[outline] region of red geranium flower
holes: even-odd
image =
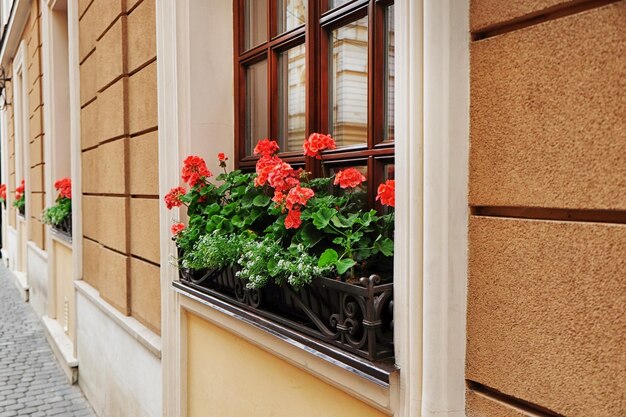
[[[182,178],[184,182],[189,184],[190,187],[192,187],[199,183],[203,181],[203,179],[212,176],[212,173],[207,169],[206,163],[201,157],[197,156],[188,156],[184,161],[184,165],[182,171]]]
[[[357,169],[353,168],[348,168],[337,173],[335,177],[334,184],[339,186],[344,189],[349,188],[354,188],[358,186],[363,183],[366,179]]]
[[[379,185],[377,192],[376,200],[380,200],[382,204],[388,206],[395,207],[395,180],[388,180],[384,183]]]
[[[0,199],[5,200],[6,200],[6,184],[0,184]]]
[[[174,187],[165,195],[164,199],[167,208],[171,210],[174,207],[178,207],[183,204],[180,197],[186,194],[186,189],[183,187]]]
[[[267,177],[267,181],[272,188],[279,191],[285,191],[299,184],[299,180],[295,177],[298,175],[289,163],[283,162],[281,161],[273,166]]]
[[[299,184],[294,187],[290,189],[288,194],[286,198],[286,206],[288,210],[292,210],[296,205],[305,206],[310,198],[314,197],[314,192],[311,188],[302,187],[301,188]]]
[[[24,193],[25,189],[25,184],[24,180],[22,180],[20,186],[16,187],[16,193],[20,193],[20,194]]]
[[[300,211],[294,210],[290,210],[288,214],[285,219],[284,223],[286,228],[288,229],[292,228],[295,229],[299,228],[302,222],[300,216],[301,218],[301,214]]]
[[[173,236],[177,236],[180,233],[185,229],[185,225],[182,223],[176,223],[171,226],[171,233]]]
[[[274,166],[282,162],[280,158],[273,156],[262,156],[257,162],[256,166],[256,170],[257,176],[254,182],[256,187],[263,186],[267,183],[269,174],[273,170]]]
[[[336,145],[334,139],[330,135],[326,135],[318,133],[313,133],[305,140],[303,144],[304,154],[307,156],[314,157],[321,160],[320,152],[327,149],[336,149]]]
[[[274,155],[279,149],[279,145],[276,142],[269,139],[264,139],[260,141],[255,147],[253,151],[255,155],[261,155],[266,157]]]
[[[71,199],[71,179],[69,178],[62,178],[64,179],[57,180],[54,184],[55,189],[59,192],[60,197],[63,197]]]
[[[218,160],[220,161],[224,161],[228,160],[228,156],[227,158],[224,153],[218,153]]]

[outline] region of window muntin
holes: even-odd
[[[277,33],[280,34],[301,26],[305,24],[308,0],[277,0]]]
[[[235,0],[236,45],[239,52],[235,55],[236,119],[236,166],[245,170],[253,169],[257,159],[252,153],[255,144],[266,137],[277,140],[281,147],[281,157],[290,163],[303,166],[315,175],[322,175],[320,161],[303,156],[302,142],[311,132],[331,133],[338,144],[338,149],[324,153],[327,175],[330,166],[350,164],[367,167],[368,199],[369,206],[377,206],[375,199],[377,184],[383,181],[384,165],[393,163],[394,147],[393,107],[394,61],[393,0],[363,0],[341,1],[321,0],[265,0],[267,23],[265,41],[251,48],[246,47],[246,0]],[[249,93],[248,68],[264,60],[267,64],[267,86],[264,90],[259,86],[254,94]],[[284,19],[285,13],[303,9],[306,13],[304,25],[296,26],[301,16],[291,24]],[[258,127],[250,126],[250,121],[264,117],[266,122],[257,121]],[[254,80],[261,82],[261,75]],[[350,93],[350,85],[356,92]]]

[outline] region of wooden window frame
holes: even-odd
[[[315,132],[327,133],[330,109],[328,88],[329,48],[329,37],[332,30],[364,17],[368,17],[368,101],[367,142],[361,145],[351,145],[324,152],[324,162],[327,166],[356,165],[367,166],[368,206],[380,209],[380,205],[375,202],[375,187],[383,181],[385,165],[394,163],[395,141],[384,141],[386,119],[385,98],[386,53],[385,46],[385,9],[394,4],[394,0],[354,0],[327,11],[328,0],[308,0],[306,24],[277,35],[277,0],[266,0],[268,37],[265,42],[245,50],[245,0],[233,0],[234,10],[234,64],[235,86],[235,167],[246,170],[252,170],[258,158],[252,155],[246,155],[246,66],[266,59],[268,64],[268,130],[270,138],[277,138],[279,134],[279,114],[278,57],[281,52],[303,43],[306,49],[305,64],[306,72],[305,137]],[[302,152],[289,151],[279,153],[284,160],[297,166],[304,166],[306,170],[318,177],[321,173],[320,161],[310,157],[305,157]]]

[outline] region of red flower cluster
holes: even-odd
[[[255,147],[253,151],[255,155],[260,155],[266,157],[274,155],[279,149],[279,145],[274,141],[268,139],[264,139],[260,141]]]
[[[186,188],[178,186],[173,188],[165,195],[164,199],[167,208],[171,210],[174,207],[178,207],[183,204],[180,197],[186,194]]]
[[[69,178],[63,178],[61,179],[56,181],[54,184],[55,189],[59,192],[59,196],[62,197],[66,198],[71,199],[71,179]]]
[[[211,177],[212,174],[207,167],[205,161],[201,157],[197,156],[188,156],[184,161],[184,165],[182,171],[182,178],[185,183],[189,184],[190,187],[192,187],[199,183],[203,182],[204,178]]]
[[[218,153],[217,158],[218,156],[219,165],[220,167],[225,168],[226,168],[226,162],[228,159],[228,157],[223,153]]]
[[[185,229],[185,225],[182,223],[176,223],[171,226],[171,233],[173,236],[177,236],[180,233]]]
[[[353,168],[348,168],[338,172],[335,176],[334,185],[339,185],[343,189],[350,188],[354,188],[358,186],[363,183],[366,179],[357,169]]]
[[[336,145],[334,139],[330,135],[326,135],[319,133],[313,133],[305,140],[303,145],[304,153],[307,156],[314,157],[321,160],[320,152],[327,149],[336,149]]]
[[[22,180],[20,186],[16,187],[15,193],[16,200],[20,200],[23,196],[25,189],[25,184],[24,180]]]
[[[376,200],[380,200],[382,204],[388,206],[395,207],[395,180],[388,180],[384,183],[379,185]]]
[[[0,199],[2,200],[6,200],[6,184],[0,184]]]
[[[286,228],[297,228],[301,225],[300,214],[300,210],[314,195],[313,189],[307,188],[301,188],[299,178],[303,170],[295,170],[291,165],[275,155],[279,148],[278,143],[265,139],[258,143],[255,148],[254,153],[261,156],[256,165],[256,170],[255,187],[263,186],[267,184],[274,189],[274,196],[272,200],[279,206],[283,206],[288,212],[285,222]]]

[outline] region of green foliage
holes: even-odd
[[[57,226],[61,224],[67,217],[71,216],[71,199],[64,197],[59,197],[54,205],[44,210],[42,217],[43,223],[52,225]]]
[[[18,211],[23,212],[23,211],[25,207],[25,197],[23,194],[22,197],[13,201],[12,205],[18,209]]]

